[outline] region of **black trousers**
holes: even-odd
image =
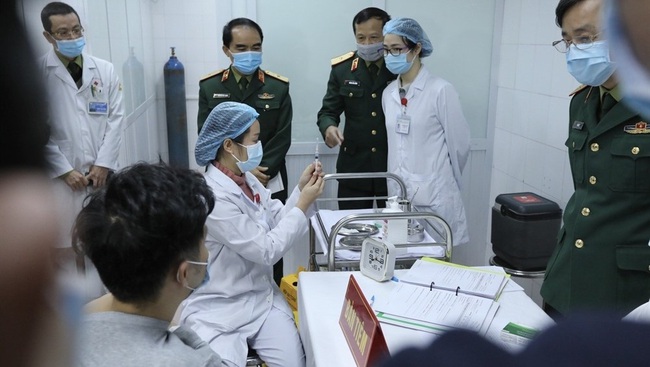
[[[387,188],[385,179],[373,179],[371,185],[355,186],[349,184],[355,182],[355,180],[347,180],[346,184],[342,185],[339,181],[338,194],[338,198],[370,197],[374,197],[387,196]],[[352,201],[339,201],[338,203],[339,209],[343,210],[350,209],[360,209],[373,208],[373,202],[376,200],[356,200]],[[385,200],[377,200],[377,208],[385,208]]]

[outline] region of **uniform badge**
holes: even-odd
[[[627,125],[624,127],[624,131],[629,134],[646,134],[650,133],[650,129],[648,128],[648,124],[645,122],[641,121],[633,125]]]
[[[345,85],[360,86],[360,82],[355,80],[345,80],[344,82],[344,86]]]
[[[585,123],[581,121],[575,120],[572,126],[572,129],[581,130],[584,128]]]
[[[270,94],[265,92],[266,93],[260,94],[259,93],[258,98],[264,100],[268,100],[276,98],[274,94]]]
[[[230,98],[230,93],[214,93],[213,95],[213,99],[219,99],[226,98]]]
[[[264,83],[265,77],[264,72],[260,69],[258,69],[258,78],[260,82]]]
[[[226,81],[229,77],[229,74],[230,70],[228,69],[224,71],[222,76],[221,81],[222,82]]]
[[[354,59],[351,65],[351,71],[355,71],[358,67],[359,58],[358,57]]]

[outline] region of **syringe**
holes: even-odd
[[[316,142],[316,144],[314,158],[314,162],[313,162],[316,173],[320,173],[321,167],[320,169],[319,154],[319,140],[317,137]]]

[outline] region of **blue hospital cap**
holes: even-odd
[[[384,25],[383,31],[383,35],[389,34],[393,34],[405,37],[412,42],[421,44],[422,46],[420,57],[426,57],[432,54],[433,50],[433,47],[429,39],[423,29],[414,19],[408,18],[397,18],[389,21]]]
[[[198,165],[205,166],[215,159],[217,151],[226,138],[234,139],[243,133],[252,125],[259,115],[253,108],[245,104],[234,102],[223,102],[215,107],[210,113],[206,120],[198,137],[195,149],[195,159]]]

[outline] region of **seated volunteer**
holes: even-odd
[[[139,163],[116,173],[105,186],[92,193],[77,218],[73,237],[75,246],[93,261],[103,283],[110,292],[89,304],[89,312],[82,319],[77,353],[79,366],[221,366],[221,359],[193,330],[182,326],[170,331],[170,324],[179,305],[207,276],[206,270],[208,251],[204,245],[206,218],[214,206],[214,197],[201,174],[185,169]]]
[[[290,308],[273,279],[272,267],[288,250],[304,238],[309,225],[308,219],[314,212],[313,203],[323,191],[324,183],[320,169],[311,164],[303,171],[298,184],[284,204],[278,200],[271,199],[271,194],[250,171],[258,166],[263,153],[259,139],[260,129],[257,112],[248,105],[235,102],[222,102],[211,111],[199,135],[195,150],[196,161],[201,166],[207,166],[205,176],[216,197],[217,204],[208,217],[206,244],[210,254],[208,269],[210,281],[191,295],[183,304],[181,323],[192,327],[230,366],[244,366],[249,346],[270,366],[305,366],[305,356]]]

